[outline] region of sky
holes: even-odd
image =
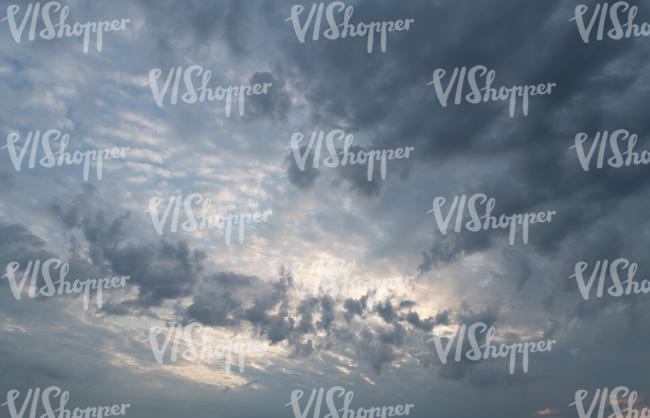
[[[328,38],[325,12],[316,41],[311,20],[301,43],[299,34],[314,3],[292,0],[167,0],[61,1],[69,9],[68,24],[127,19],[124,29],[104,32],[100,52],[93,32],[86,53],[82,36],[29,40],[30,25],[45,29],[43,20],[27,20],[19,43],[11,26],[21,24],[29,1],[0,0],[0,20],[20,6],[14,17],[0,22],[0,275],[0,396],[0,417],[11,417],[7,402],[10,391],[19,391],[18,407],[30,389],[55,386],[69,392],[68,408],[130,404],[125,416],[137,418],[200,417],[293,417],[292,392],[302,390],[301,410],[314,390],[341,387],[354,393],[351,408],[413,404],[409,417],[573,418],[579,415],[573,403],[578,390],[588,391],[585,407],[597,389],[623,387],[639,393],[635,408],[650,407],[648,293],[582,298],[575,275],[576,263],[585,262],[587,279],[598,261],[624,259],[638,267],[634,281],[650,279],[648,198],[650,173],[646,164],[596,167],[597,147],[588,172],[581,165],[574,138],[584,131],[586,153],[599,132],[624,129],[638,136],[635,152],[650,148],[650,122],[646,107],[650,94],[650,45],[646,36],[612,39],[606,18],[604,39],[597,40],[598,16],[589,43],[582,40],[580,24],[588,25],[598,1],[584,0],[589,10],[576,20],[576,1],[469,0],[465,1],[347,0],[353,24],[413,19],[408,30],[387,32],[384,52],[378,32],[370,54],[366,37]],[[530,225],[527,244],[519,232],[511,246],[507,229],[454,231],[455,215],[444,235],[434,213],[436,196],[446,198],[441,214],[446,216],[455,196],[480,194],[495,199],[494,215],[555,211],[551,221]],[[496,344],[555,340],[550,351],[530,354],[527,373],[518,358],[514,375],[506,358],[454,361],[455,344],[445,365],[431,338],[447,340],[461,324],[494,326]],[[446,89],[455,68],[480,66],[495,71],[495,88],[556,83],[549,94],[530,96],[527,116],[519,100],[511,117],[508,101],[454,102],[458,90],[452,88],[446,107],[435,91],[435,69],[445,69],[442,85]],[[27,277],[26,267],[52,259],[69,266],[68,281],[128,276],[124,286],[104,290],[100,308],[92,291],[88,310],[80,294],[29,297],[29,283],[17,299],[7,272],[17,262],[16,277]],[[210,70],[209,88],[269,84],[266,93],[248,95],[242,108],[235,97],[229,115],[224,100],[171,103],[169,93],[157,105],[156,94],[175,67]],[[50,130],[69,135],[68,152],[124,147],[123,157],[104,160],[100,179],[93,161],[87,181],[81,165],[46,166],[42,147],[31,168],[27,134]],[[188,196],[211,202],[207,214],[222,219],[234,214],[266,214],[265,219],[245,225],[243,240],[234,225],[230,241],[219,228],[155,228],[172,197],[182,210]],[[235,359],[229,371],[224,358],[156,358],[155,350],[174,329],[191,327],[208,332],[207,346],[222,347],[236,340],[248,344],[242,369]],[[388,160],[384,177],[377,161],[370,181],[366,164],[327,166],[327,140],[320,156],[307,146],[313,133],[335,131],[354,139],[350,151],[411,149],[408,158]],[[627,21],[626,7],[637,6],[636,25],[650,20],[650,4],[634,1],[618,5],[622,23]],[[332,144],[342,153],[344,141],[335,136]],[[12,151],[26,155],[17,168]],[[162,73],[152,89],[151,71]],[[333,10],[339,25],[344,12]],[[46,282],[37,274],[37,290]],[[323,399],[321,417],[329,412]],[[293,149],[292,138],[304,137]],[[55,152],[61,140],[50,141]]]

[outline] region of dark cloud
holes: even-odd
[[[384,321],[391,324],[396,316],[396,314],[394,310],[390,301],[387,301],[383,303],[376,305],[375,310]]]
[[[367,295],[362,297],[358,300],[351,299],[347,299],[344,303],[345,312],[344,315],[347,322],[349,323],[355,315],[362,316],[364,310],[366,309],[368,296]]]
[[[426,331],[431,331],[436,322],[432,318],[428,318],[421,320],[417,312],[411,311],[406,316],[406,320],[414,326],[419,329]]]
[[[306,156],[305,165],[301,168],[298,164],[293,154],[286,156],[284,164],[287,166],[287,173],[289,182],[294,186],[300,189],[310,189],[314,184],[316,179],[320,174],[320,170],[314,167],[314,152],[309,152]],[[307,147],[303,146],[298,150],[301,156],[307,152]]]
[[[110,17],[119,10],[134,23],[127,34],[106,34],[104,52],[80,55],[74,39],[15,43],[4,28],[2,80],[2,120],[7,129],[68,128],[85,144],[128,145],[136,152],[122,165],[108,164],[103,181],[81,186],[64,168],[12,171],[4,150],[0,175],[0,265],[59,256],[68,260],[76,277],[130,275],[129,289],[108,299],[100,312],[73,316],[66,301],[15,302],[4,280],[0,280],[0,382],[11,388],[66,383],[78,390],[80,401],[92,401],[115,394],[132,396],[141,416],[209,416],[217,407],[234,417],[283,416],[293,387],[353,386],[359,405],[394,404],[397,398],[417,404],[412,416],[474,417],[498,410],[499,417],[528,417],[550,408],[562,417],[576,413],[567,406],[578,388],[612,387],[621,383],[646,395],[650,384],[646,374],[649,312],[646,295],[582,300],[572,275],[575,263],[626,257],[639,263],[638,281],[647,277],[649,166],[581,170],[572,146],[576,133],[626,128],[639,135],[638,151],[648,148],[648,44],[644,38],[583,44],[571,18],[575,5],[556,1],[528,3],[515,0],[452,2],[354,0],[354,22],[416,18],[411,30],[389,33],[387,52],[366,53],[363,38],[298,42],[288,18],[292,2],[138,0],[135,4],[74,4],[74,20]],[[116,324],[168,320],[196,322],[236,334],[246,333],[289,354],[260,361],[242,385],[223,388],[165,375],[161,370],[139,371],[153,364],[149,348]],[[217,195],[223,207],[269,205],[279,217],[244,247],[224,248],[201,235],[156,236],[138,211],[150,196],[198,190]],[[419,270],[418,288],[403,297],[377,298],[373,292],[359,298],[324,296],[298,299],[290,274],[269,275],[278,261],[305,260],[325,253],[364,257],[369,270]],[[247,97],[245,118],[224,119],[214,105],[157,108],[141,79],[151,69],[193,65],[209,67],[220,84],[272,82],[268,95]],[[478,322],[494,325],[505,342],[551,337],[559,342],[550,353],[531,356],[530,373],[508,376],[506,359],[441,363],[428,339],[436,327]],[[481,192],[496,199],[495,214],[557,210],[552,223],[531,226],[529,243],[509,246],[505,230],[439,234],[427,212],[432,197]],[[552,95],[532,98],[529,115],[509,118],[506,102],[441,107],[429,82],[433,69],[480,65],[497,70],[496,86],[545,82],[558,83]],[[389,165],[388,178],[367,180],[365,166],[313,169],[313,151],[300,171],[286,144],[293,133],[337,128],[356,135],[353,151],[413,146],[413,158]],[[650,17],[643,4],[639,4],[638,24]]]
[[[55,257],[53,253],[47,248],[47,244],[40,238],[29,231],[26,227],[16,224],[0,224],[0,264],[3,268],[3,275],[7,264],[11,262],[18,262],[23,268],[30,261]]]
[[[281,122],[287,120],[287,115],[291,108],[291,99],[285,89],[285,82],[275,77],[269,72],[256,72],[250,79],[249,84],[253,85],[257,84],[264,85],[264,83],[271,83],[267,94],[259,95],[253,95],[247,98],[246,111],[245,115],[246,119],[259,119],[263,117],[267,117],[272,120]]]

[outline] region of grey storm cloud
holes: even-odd
[[[320,170],[314,167],[314,158],[315,156],[313,152],[309,152],[306,157],[305,163],[304,167],[300,167],[293,155],[286,155],[284,163],[287,168],[287,176],[290,183],[299,189],[308,189],[312,187],[320,174]],[[307,147],[304,146],[299,149],[300,154],[303,155],[307,152]]]
[[[583,228],[593,226],[615,208],[618,201],[648,187],[647,167],[632,167],[628,170],[606,170],[590,175],[581,174],[576,157],[568,158],[568,148],[577,132],[632,125],[641,138],[647,136],[647,122],[638,116],[639,103],[646,97],[643,92],[630,90],[643,73],[627,71],[603,81],[602,71],[606,62],[636,62],[635,47],[646,48],[634,42],[622,44],[604,43],[600,48],[582,48],[575,26],[563,25],[561,29],[547,31],[548,26],[559,26],[555,14],[573,11],[557,2],[529,5],[507,0],[498,5],[476,0],[462,7],[441,4],[427,8],[419,1],[400,6],[362,1],[355,8],[355,17],[366,21],[381,15],[418,15],[418,20],[436,23],[418,26],[393,40],[388,54],[368,57],[352,53],[359,46],[352,42],[310,42],[311,48],[291,48],[286,54],[293,59],[294,84],[304,80],[303,88],[312,104],[315,122],[344,120],[347,124],[376,135],[376,144],[383,146],[415,145],[418,160],[436,167],[459,159],[481,161],[491,156],[505,160],[505,169],[479,182],[475,189],[496,198],[499,213],[512,213],[550,204],[557,206],[561,214],[555,223],[540,230],[534,244],[544,251],[557,252],[560,242]],[[497,81],[537,82],[551,80],[558,84],[557,94],[532,102],[529,116],[505,121],[503,105],[467,105],[440,107],[432,88],[425,86],[433,69],[477,64],[497,70]],[[450,262],[460,253],[467,255],[494,245],[488,238],[489,233],[462,235],[436,240],[431,250],[425,251],[421,269],[425,271],[440,262]],[[586,103],[606,102],[624,93],[628,107],[604,110]],[[456,31],[456,16],[468,28],[481,30],[479,37],[471,31],[464,37],[442,36]],[[336,83],[350,94],[340,95],[328,86],[332,81],[328,74],[337,74]],[[528,46],[539,42],[542,35],[547,48],[532,53]],[[508,28],[498,23],[496,16],[517,16],[508,20]],[[372,194],[379,191],[365,183],[359,193]],[[320,67],[311,66],[315,55],[324,58]],[[483,8],[494,10],[491,14],[469,13]],[[559,112],[570,108],[571,121]],[[443,62],[433,59],[448,51]],[[535,54],[534,68],[526,55]],[[518,29],[527,36],[511,37]],[[581,208],[573,204],[576,199],[584,204]],[[353,188],[361,187],[361,182],[353,181]]]
[[[348,165],[340,167],[338,172],[337,179],[332,182],[333,185],[341,185],[346,189],[358,193],[363,196],[370,198],[379,195],[382,185],[382,180],[378,174],[374,172],[371,180],[367,180],[368,172],[367,165],[361,164],[355,165]],[[298,149],[299,158],[305,158],[304,166],[300,167],[293,152],[286,156],[284,164],[287,168],[287,176],[290,183],[299,189],[306,190],[312,188],[316,183],[316,179],[321,175],[322,161],[319,162],[321,168],[314,168],[314,161],[317,151],[315,147],[308,151],[307,145]],[[357,146],[351,146],[348,151],[356,155],[360,151],[368,153],[369,149]],[[335,149],[340,156],[343,152],[343,148]]]
[[[53,253],[49,251],[45,242],[40,238],[30,232],[28,228],[18,224],[1,224],[0,229],[2,232],[0,240],[0,255],[1,265],[5,266],[10,262],[14,261],[24,266],[29,261],[42,258],[49,258],[53,256]]]
[[[272,345],[285,341],[292,346],[294,355],[307,357],[319,348],[334,349],[338,345],[323,342],[316,344],[319,329],[337,341],[342,319],[349,323],[353,312],[362,317],[378,316],[391,330],[366,326],[362,337],[345,338],[339,342],[357,347],[375,372],[380,372],[385,363],[395,360],[398,356],[391,347],[403,345],[405,337],[404,324],[411,324],[416,329],[428,331],[436,324],[445,322],[446,315],[420,320],[416,312],[405,314],[401,310],[414,308],[417,304],[412,301],[395,302],[389,298],[371,309],[367,302],[368,294],[357,301],[350,299],[337,302],[328,295],[304,299],[294,306],[288,294],[293,277],[285,274],[268,282],[257,277],[228,272],[208,273],[203,252],[190,248],[184,241],[172,242],[162,239],[158,242],[135,245],[130,233],[129,222],[133,222],[128,213],[112,216],[94,207],[93,198],[98,189],[88,186],[67,203],[55,201],[50,204],[49,213],[71,231],[80,231],[92,257],[92,264],[78,262],[78,271],[98,271],[131,276],[130,285],[137,286],[137,297],[118,303],[109,302],[100,312],[117,316],[132,315],[155,316],[150,309],[165,302],[191,297],[191,304],[178,313],[183,323],[197,321],[207,326],[220,327],[237,331],[244,322],[251,324],[259,335],[268,339]],[[19,241],[40,248],[47,245],[20,226],[13,226]],[[346,310],[342,317],[337,315],[338,305]]]
[[[247,99],[246,119],[258,119],[267,117],[272,120],[280,122],[287,119],[287,115],[291,108],[291,100],[285,88],[286,83],[282,80],[274,77],[272,73],[268,72],[261,73],[257,71],[250,79],[249,84],[253,85],[258,84],[271,83],[268,94],[264,95],[254,95]]]
[[[649,278],[648,165],[583,170],[572,147],[576,134],[624,128],[638,135],[638,152],[650,146],[648,44],[645,38],[581,42],[573,17],[576,3],[555,1],[479,0],[457,2],[353,0],[353,23],[415,18],[411,30],[389,33],[386,52],[367,53],[363,38],[326,39],[298,41],[289,17],[292,5],[303,4],[305,18],[313,2],[261,0],[69,2],[72,21],[130,17],[129,31],[105,33],[103,52],[83,54],[79,38],[14,42],[7,21],[0,22],[0,81],[2,134],[57,128],[71,133],[70,150],[129,145],[125,161],[105,161],[104,179],[81,182],[81,168],[28,168],[29,152],[20,171],[14,170],[7,149],[0,150],[0,276],[8,263],[57,257],[68,260],[73,277],[131,276],[127,290],[108,296],[101,310],[80,314],[67,297],[15,301],[5,278],[0,280],[0,382],[5,389],[68,385],[75,403],[86,405],[131,401],[134,417],[209,416],[236,418],[287,416],[291,390],[341,385],[354,390],[354,407],[414,402],[413,417],[571,417],[575,390],[626,385],[647,399],[650,382],[647,371],[650,309],[645,294],[583,300],[572,276],[577,261],[589,263],[623,257],[638,263],[637,281]],[[154,363],[150,348],[140,337],[151,321],[193,322],[267,343],[283,353],[258,360],[235,378],[204,382],[202,376],[174,375]],[[194,193],[209,194],[220,211],[272,208],[268,223],[248,228],[245,244],[226,246],[214,231],[156,235],[143,208],[151,197]],[[245,116],[224,117],[222,105],[204,104],[157,107],[145,82],[150,69],[197,65],[209,69],[218,84],[273,83],[268,95],[247,96]],[[529,373],[510,376],[506,359],[441,363],[429,338],[434,331],[476,321],[495,326],[500,339],[509,343],[545,338],[559,341],[550,353],[531,354]],[[496,199],[495,215],[557,210],[553,222],[531,226],[529,244],[508,245],[507,230],[440,234],[428,212],[433,197],[483,193]],[[431,85],[433,69],[483,65],[496,71],[495,86],[556,82],[552,95],[532,97],[528,116],[509,117],[506,102],[441,106]],[[295,277],[276,266],[336,257],[363,259],[361,276],[418,274],[417,284],[403,293],[297,296]],[[355,134],[351,151],[415,147],[411,159],[389,162],[387,179],[367,180],[365,165],[313,168],[313,151],[301,171],[287,145],[293,133],[337,129]],[[650,12],[641,1],[637,20],[650,20]],[[0,1],[1,19],[11,1]]]

